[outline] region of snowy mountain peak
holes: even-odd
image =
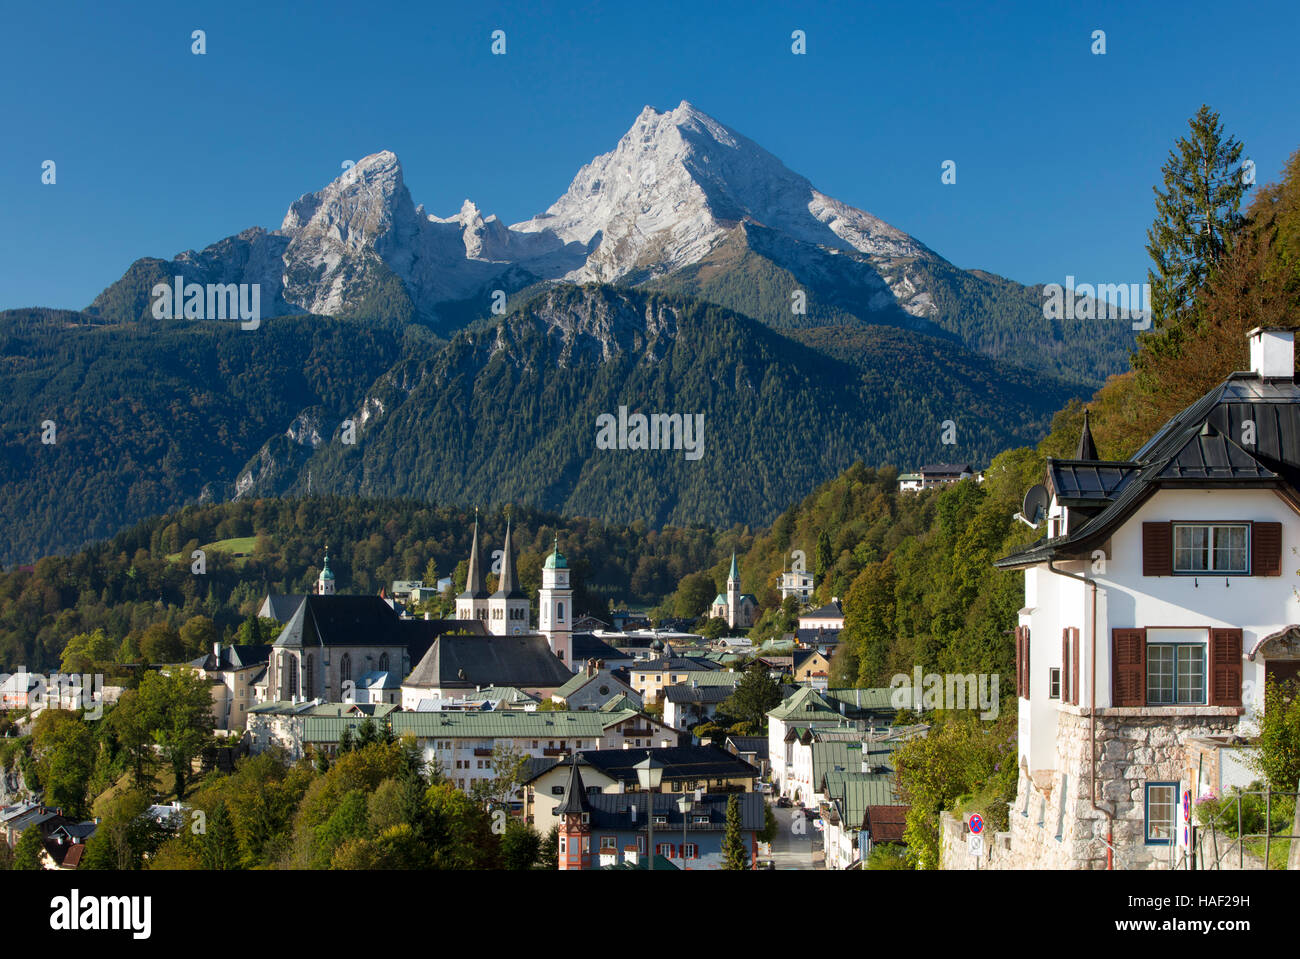
[[[551,233],[564,242],[584,245],[592,251],[584,264],[569,275],[568,279],[612,281],[630,275],[667,273],[699,260],[742,222],[760,224],[800,242],[868,256],[911,256],[926,250],[921,244],[870,214],[823,195],[764,148],[684,100],[674,110],[661,112],[647,105],[612,152],[599,156],[580,170],[565,194],[543,214],[510,229],[524,233]]]

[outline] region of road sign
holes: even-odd
[[[977,837],[982,831],[984,824],[981,816],[977,813],[970,815],[969,822],[970,832]]]
[[[978,833],[970,836],[968,841],[970,854],[974,857],[979,858],[983,856],[984,852],[984,837]]]

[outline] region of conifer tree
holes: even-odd
[[[1241,162],[1243,146],[1235,137],[1225,135],[1219,115],[1203,104],[1189,122],[1189,136],[1179,138],[1162,169],[1164,185],[1155,187],[1157,217],[1148,233],[1147,249],[1153,265],[1148,275],[1150,287],[1151,329],[1139,338],[1143,350],[1132,359],[1141,374],[1163,358],[1180,354],[1184,338],[1197,327],[1197,296],[1229,247],[1231,235],[1240,222],[1238,211],[1247,185]]]
[[[733,793],[728,800],[725,822],[722,849],[724,862],[723,868],[727,870],[746,870],[748,866],[748,852],[742,832],[741,815],[737,796]]]

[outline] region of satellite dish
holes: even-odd
[[[1046,516],[1048,507],[1050,503],[1050,497],[1045,487],[1041,484],[1036,484],[1027,491],[1023,503],[1022,513],[1028,522],[1036,527]]]

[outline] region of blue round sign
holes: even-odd
[[[982,818],[979,814],[972,814],[969,820],[969,827],[972,834],[979,834],[982,830],[984,824]]]

